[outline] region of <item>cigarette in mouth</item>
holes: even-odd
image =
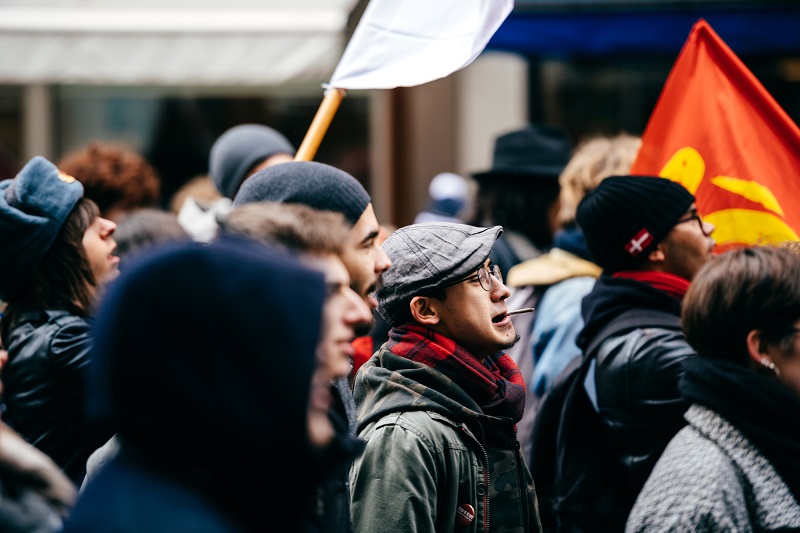
[[[506,315],[507,316],[525,313],[533,312],[535,308],[522,308],[516,310],[507,312]]]

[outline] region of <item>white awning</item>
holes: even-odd
[[[211,0],[4,0],[0,9],[0,83],[11,84],[192,85],[230,86],[279,85],[292,82],[326,82],[343,52],[347,19],[357,0],[228,0],[223,2]]]

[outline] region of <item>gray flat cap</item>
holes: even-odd
[[[497,239],[503,232],[501,225],[485,228],[455,223],[441,222],[430,222],[410,225],[396,230],[384,243],[382,248],[394,265],[383,276],[383,281],[376,294],[379,303],[378,310],[382,317],[392,326],[398,325],[408,316],[408,304],[413,297],[430,290],[465,277],[477,270],[489,256]]]

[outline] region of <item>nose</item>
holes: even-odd
[[[377,247],[377,256],[375,264],[375,273],[380,274],[386,272],[392,265],[391,261],[381,247]]]
[[[702,222],[702,226],[703,232],[705,236],[711,236],[711,235],[715,229],[715,226],[711,223],[704,220]]]
[[[101,217],[99,218],[101,229],[101,235],[105,238],[111,236],[115,231],[117,227],[116,223],[110,220]]]
[[[495,301],[499,301],[507,299],[511,293],[510,289],[501,281],[494,279],[492,281],[492,289],[490,292],[491,298]]]
[[[352,327],[366,323],[371,323],[372,319],[372,314],[370,308],[366,303],[356,292],[349,288],[345,290],[348,305],[344,313],[344,320],[347,325]]]

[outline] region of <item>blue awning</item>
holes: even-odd
[[[700,18],[704,18],[728,45],[741,57],[761,55],[800,54],[800,6],[783,8],[717,9],[649,9],[645,10],[621,9],[594,11],[581,10],[569,11],[542,10],[537,12],[517,8],[496,33],[486,49],[514,52],[535,56],[557,58],[584,57],[676,55],[687,38],[694,23]]]

